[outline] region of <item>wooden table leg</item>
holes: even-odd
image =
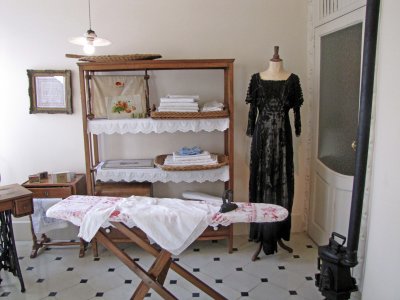
[[[85,256],[85,251],[86,253],[88,243],[81,238],[80,239],[80,246],[79,244],[80,248],[79,255],[80,258]]]
[[[33,243],[30,258],[34,258],[37,257],[37,254],[39,250],[43,247],[45,247],[45,243],[51,242],[50,241],[50,239],[44,234],[41,235],[41,238],[39,242],[35,233],[32,221],[32,219],[31,215],[29,215],[32,238]]]

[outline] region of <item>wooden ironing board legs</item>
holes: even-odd
[[[150,288],[152,289],[165,299],[177,299],[174,295],[169,292],[164,286],[165,279],[170,268],[214,299],[221,300],[225,300],[227,299],[188,271],[179,265],[171,259],[171,253],[163,249],[159,250],[122,223],[116,222],[111,222],[120,232],[150,254],[156,257],[155,261],[148,271],[146,271],[141,267],[127,254],[116,245],[101,228],[95,236],[96,240],[101,243],[114,254],[130,269],[142,280],[131,299],[143,299]]]

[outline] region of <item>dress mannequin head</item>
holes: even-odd
[[[290,73],[285,70],[283,66],[283,62],[281,58],[279,56],[279,46],[274,46],[274,54],[272,58],[270,60],[268,69],[262,72],[260,72],[260,75],[261,79],[266,80],[286,80],[290,75]]]

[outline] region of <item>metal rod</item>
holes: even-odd
[[[357,253],[359,241],[360,227],[361,223],[366,171],[368,155],[371,115],[373,95],[375,64],[379,14],[380,0],[367,0],[365,25],[364,44],[362,69],[361,90],[358,131],[357,134],[357,142],[355,173],[353,185],[352,199],[348,233],[347,253],[345,263],[349,265],[357,265]]]

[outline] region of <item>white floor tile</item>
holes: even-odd
[[[317,246],[304,234],[292,234],[291,241],[284,243],[295,249],[292,254],[278,247],[278,253],[266,256],[261,251],[259,260],[254,262],[250,260],[257,247],[257,243],[249,243],[246,236],[235,237],[234,246],[238,250],[228,255],[226,241],[197,241],[181,254],[177,263],[196,275],[201,280],[230,300],[242,299],[247,300],[314,300],[325,299],[314,285],[314,275],[317,271]],[[35,300],[43,299],[54,300],[63,299],[100,300],[105,299],[116,300],[130,298],[141,280],[115,256],[103,247],[99,245],[99,258],[95,259],[90,248],[84,258],[78,258],[79,247],[59,247],[41,252],[37,258],[30,260],[31,242],[17,242],[17,250],[24,279],[27,290],[25,294],[21,293],[18,278],[7,272],[1,271],[0,299]],[[179,299],[211,299],[207,295],[170,269],[164,285]],[[138,259],[138,265],[147,270],[155,259],[139,247],[121,243],[120,247],[133,258]],[[151,290],[145,300],[162,299],[155,291]],[[354,294],[351,299],[362,299]],[[52,292],[57,293],[53,296],[48,295]]]

